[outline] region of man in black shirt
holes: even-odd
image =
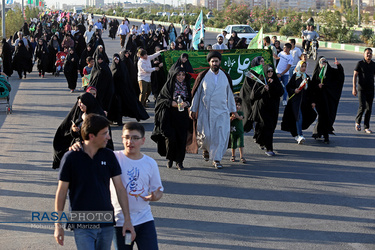
[[[81,134],[83,139],[82,149],[78,151],[70,151],[65,154],[61,161],[60,168],[61,169],[55,201],[55,211],[59,213],[63,213],[66,198],[68,191],[72,214],[78,211],[89,214],[93,211],[105,214],[113,213],[113,208],[110,195],[110,180],[111,178],[116,189],[118,199],[124,215],[125,221],[123,228],[123,236],[127,230],[131,231],[133,241],[135,238],[135,232],[130,218],[127,193],[121,179],[121,169],[113,152],[106,148],[107,143],[110,138],[109,133],[109,122],[105,117],[94,114],[90,114],[85,117],[81,130]],[[110,218],[108,223],[100,223],[94,225],[84,218],[77,224],[68,225],[73,227],[75,241],[78,249],[110,249],[112,241],[114,220]],[[57,242],[62,246],[64,239],[64,230],[60,223],[55,223],[55,231],[54,235]]]
[[[356,97],[358,93],[359,102],[359,106],[357,115],[355,121],[355,127],[356,131],[361,131],[361,121],[363,113],[364,115],[364,131],[369,134],[373,132],[369,128],[370,118],[372,110],[372,106],[374,97],[374,82],[375,68],[375,64],[372,60],[372,48],[366,48],[364,52],[364,59],[358,62],[354,70],[353,81],[353,87],[352,94]],[[357,76],[359,80],[358,83],[358,92],[357,89]]]

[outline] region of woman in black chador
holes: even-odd
[[[16,70],[19,76],[19,79],[22,79],[22,73],[24,74],[24,78],[26,78],[26,72],[31,72],[32,66],[32,58],[30,54],[25,46],[23,41],[21,40],[20,40],[17,47],[16,48],[13,59],[12,64],[13,69]]]
[[[137,76],[138,70],[132,59],[131,52],[128,50],[124,50],[120,52],[120,58],[122,62],[124,62],[125,65],[128,71],[131,85],[133,88],[134,93],[135,91],[136,96],[139,96],[140,92],[139,83],[138,85]]]
[[[344,82],[344,70],[341,64],[335,59],[334,63],[337,67],[337,69],[331,67],[327,61],[324,57],[320,57],[318,62],[314,70],[312,81],[312,86],[314,89],[314,93],[316,104],[316,109],[318,113],[318,120],[314,128],[312,136],[316,139],[319,138],[324,137],[324,142],[328,144],[329,142],[329,134],[334,134],[333,125],[335,121],[338,106],[341,95]]]
[[[157,144],[158,152],[161,156],[165,156],[168,161],[167,166],[170,169],[175,161],[176,161],[178,170],[183,170],[183,161],[185,157],[187,136],[190,122],[188,111],[191,101],[190,75],[186,73],[184,68],[178,67],[171,74],[158,96],[155,109],[155,126],[151,137]],[[179,111],[178,104],[178,98],[180,95],[183,101],[180,106],[183,111]]]
[[[0,57],[2,58],[3,62],[3,72],[9,77],[13,74],[12,63],[12,49],[8,42],[7,43],[5,38],[3,38],[2,41],[2,48]]]
[[[37,60],[37,68],[39,73],[39,77],[43,77],[43,79],[46,71],[47,71],[48,63],[48,52],[47,47],[43,40],[39,38],[38,43],[35,49],[34,56],[35,60]]]
[[[280,98],[284,92],[283,87],[280,82],[276,74],[271,66],[265,64],[264,69],[266,78],[265,81],[266,86],[258,82],[255,82],[250,98],[253,103],[252,108],[252,120],[258,124],[255,128],[254,136],[256,141],[260,146],[266,148],[266,155],[270,156],[274,156],[275,154],[273,151],[273,134],[275,130],[277,124],[279,111],[279,106]]]
[[[95,60],[97,56],[100,55],[101,55],[104,61],[109,65],[110,62],[108,57],[105,51],[105,47],[101,45],[99,45],[96,49],[94,53],[93,52],[93,57]]]
[[[59,168],[60,162],[63,156],[68,150],[68,148],[76,142],[82,140],[80,133],[80,128],[84,119],[87,114],[93,113],[105,116],[105,114],[103,110],[100,106],[95,97],[90,93],[84,93],[79,96],[76,103],[63,121],[58,128],[55,134],[53,142],[54,153],[53,158],[53,169]],[[112,139],[107,142],[107,148],[114,150]]]
[[[86,65],[87,67],[87,63],[86,61],[87,57],[92,57],[94,52],[92,49],[90,44],[87,44],[86,49],[82,52],[79,63],[79,70],[82,78],[83,76],[83,70]]]
[[[110,108],[111,103],[114,92],[114,87],[112,75],[111,71],[107,63],[103,59],[102,55],[98,55],[95,61],[91,74],[89,85],[95,87],[97,90],[97,99],[102,108],[107,112]]]
[[[114,94],[112,100],[111,107],[108,113],[108,119],[117,122],[118,126],[122,125],[122,117],[125,116],[137,119],[137,121],[149,119],[149,116],[144,108],[140,102],[139,103],[138,97],[135,93],[132,88],[130,79],[129,74],[125,65],[120,59],[119,54],[114,54],[111,69],[114,85]]]
[[[242,110],[244,114],[243,124],[244,126],[244,131],[247,132],[251,131],[253,128],[252,111],[252,107],[253,101],[251,100],[251,96],[255,82],[255,80],[253,80],[247,76],[246,76],[242,87],[240,91],[240,97],[242,100]],[[251,62],[251,68],[261,65],[264,65],[264,58],[261,56],[259,56],[254,58]],[[261,80],[264,81],[264,80],[263,76],[253,71],[250,72],[253,74]],[[254,134],[254,138],[255,140],[255,136]]]
[[[79,59],[77,55],[74,50],[74,48],[70,48],[64,65],[64,74],[68,83],[68,87],[71,91],[71,93],[73,93],[75,89],[77,84],[78,74],[78,67]]]
[[[48,43],[48,63],[46,72],[53,73],[53,75],[56,71],[56,67],[55,65],[56,59],[56,55],[61,49],[61,45],[59,41],[59,39],[57,35],[53,35]]]

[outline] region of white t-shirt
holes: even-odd
[[[93,34],[94,34],[94,30],[92,29],[91,31],[87,30],[85,32],[83,36],[84,36],[86,44],[87,43],[89,43]]]
[[[279,53],[278,56],[280,59],[276,69],[276,73],[281,73],[286,69],[288,64],[293,65],[293,58],[291,54],[288,55],[283,51]],[[289,75],[289,71],[288,71],[283,75]]]
[[[302,54],[301,50],[298,48],[296,47],[292,50],[290,50],[290,56],[291,54],[293,58],[293,62],[292,66],[296,66],[300,59],[300,57]]]
[[[149,202],[143,200],[140,196],[146,196],[157,190],[160,186],[162,192],[164,189],[161,182],[160,175],[156,161],[145,154],[140,160],[133,160],[124,155],[124,151],[114,151],[114,152],[122,170],[121,178],[123,183],[126,188],[128,197],[129,206],[131,221],[133,226],[139,225],[153,220],[151,209]],[[110,190],[111,192],[111,198],[114,209],[116,224],[117,227],[122,227],[124,223],[124,219],[121,207],[118,201],[115,188],[111,180]]]

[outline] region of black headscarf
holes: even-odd
[[[103,109],[108,111],[109,110],[114,90],[113,80],[111,71],[108,65],[104,60],[99,64],[98,60],[99,58],[103,59],[102,55],[98,55],[95,61],[93,68],[91,72],[91,76],[90,80],[89,85],[95,87],[97,90],[97,98],[99,102]]]
[[[169,72],[174,72],[175,70],[176,69],[180,67],[184,68],[184,70],[185,72],[194,73],[193,67],[188,59],[189,57],[187,53],[182,53],[176,62],[171,67]],[[182,58],[186,58],[187,60],[184,64],[182,61]]]
[[[113,79],[114,85],[114,94],[112,100],[111,108],[108,113],[108,118],[113,121],[124,116],[125,116],[137,119],[137,121],[149,119],[149,116],[144,108],[138,99],[138,95],[136,95],[131,85],[132,85],[130,77],[127,69],[125,65],[121,60],[117,63],[114,60],[116,57],[120,59],[120,54],[113,54],[113,61],[111,67],[111,71]]]
[[[76,142],[76,138],[72,137],[71,131],[72,121],[75,122],[81,119],[83,113],[79,107],[78,100],[81,99],[81,102],[86,105],[87,109],[85,114],[94,113],[101,115],[105,115],[103,111],[93,95],[89,93],[85,93],[77,97],[77,101],[63,121],[58,128],[56,132],[54,137],[53,144],[54,151],[52,168],[55,169],[59,168],[61,160],[63,156],[68,150],[70,146]],[[114,149],[112,140],[109,140],[107,144],[107,148]]]

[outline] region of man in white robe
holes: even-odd
[[[228,74],[220,69],[221,55],[218,51],[212,51],[206,56],[210,66],[210,69],[203,72],[198,77],[193,89],[193,98],[190,110],[190,117],[197,120],[196,129],[197,127],[197,134],[196,138],[199,146],[203,149],[203,155],[206,161],[211,159],[215,168],[219,169],[223,167],[220,162],[228,147],[228,143],[230,134],[230,114],[236,112],[236,107],[231,85],[231,80]]]

